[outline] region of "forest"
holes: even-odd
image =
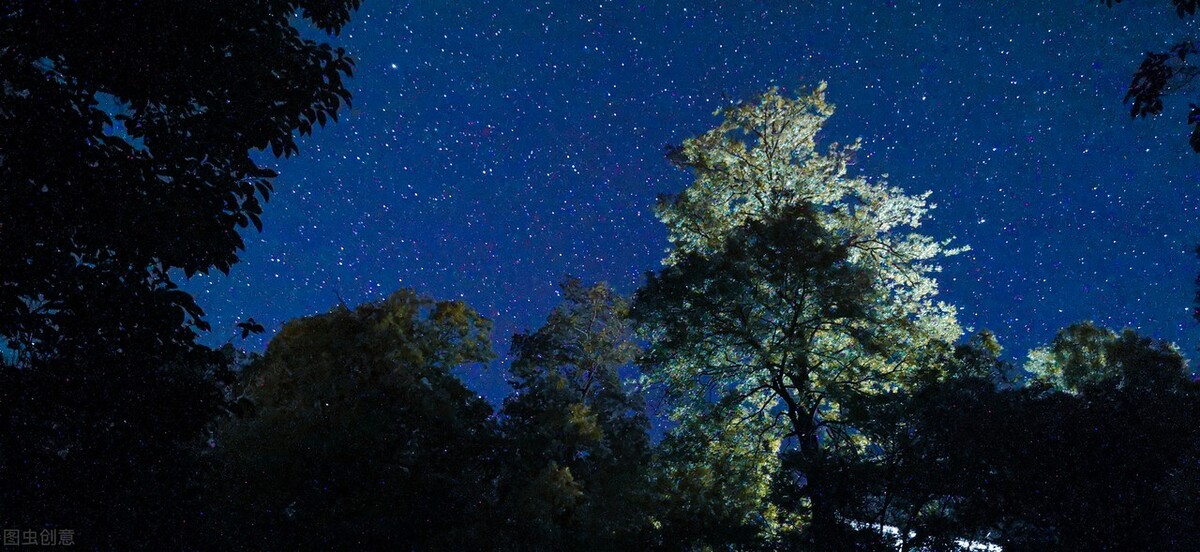
[[[939,299],[941,268],[970,245],[921,232],[933,209],[931,193],[910,191],[852,169],[863,144],[827,144],[820,133],[835,112],[825,83],[793,91],[767,88],[722,110],[710,129],[666,148],[665,157],[691,184],[653,203],[671,248],[632,294],[564,274],[558,302],[539,327],[513,335],[504,377],[512,389],[498,405],[485,400],[462,374],[499,358],[491,320],[465,302],[401,288],[376,301],[337,307],[286,322],[261,353],[237,345],[207,346],[204,306],[179,284],[197,274],[235,270],[251,229],[261,230],[276,174],[263,159],[304,155],[301,138],[336,122],[352,103],[352,54],[328,43],[352,19],[361,0],[178,1],[156,11],[126,1],[0,3],[0,251],[0,338],[6,346],[0,371],[0,522],[6,546],[70,545],[99,550],[750,550],[877,551],[1199,550],[1200,542],[1200,387],[1180,346],[1138,332],[1080,320],[1031,352],[1006,352],[993,332],[964,330],[957,307]],[[1130,91],[1135,116],[1157,115],[1172,78],[1186,78],[1190,43],[1145,62]],[[237,326],[241,339],[267,330],[251,317]],[[1194,13],[1194,3],[1177,2],[1180,17]]]

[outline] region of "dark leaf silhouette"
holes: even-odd
[[[1146,56],[1136,73],[1125,97],[1124,101],[1132,104],[1130,111],[1131,117],[1144,117],[1148,115],[1156,115],[1162,112],[1163,106],[1161,97],[1164,89],[1174,74],[1174,70],[1165,63],[1170,57],[1166,54],[1149,52]]]
[[[1174,90],[1180,90],[1200,75],[1200,68],[1190,64],[1188,59],[1195,54],[1200,53],[1200,49],[1191,40],[1184,40],[1173,45],[1164,52],[1148,52],[1134,75],[1123,101],[1130,104],[1130,115],[1136,119],[1160,114],[1164,110],[1163,96]],[[1178,16],[1182,18],[1194,16],[1200,0],[1171,0]],[[1193,128],[1188,141],[1194,151],[1200,153],[1200,127],[1196,127],[1196,113],[1194,106],[1186,121]],[[1110,7],[1122,0],[1100,0]]]
[[[308,26],[338,33],[361,0],[280,0],[176,2],[0,0],[0,205],[0,251],[0,340],[14,351],[0,371],[0,519],[14,527],[71,526],[88,549],[195,549],[196,544],[181,545],[194,499],[185,489],[192,471],[185,454],[218,413],[220,356],[197,342],[198,333],[210,330],[199,304],[173,280],[216,271],[228,273],[245,245],[241,228],[261,228],[262,209],[276,174],[251,155],[257,146],[271,146],[280,155],[294,155],[304,111],[331,117],[350,98],[346,80],[354,68],[344,51],[324,44]]]
[[[245,339],[252,334],[259,334],[265,332],[265,328],[251,317],[247,321],[236,324],[236,327],[241,330],[241,338]]]

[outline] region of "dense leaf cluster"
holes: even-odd
[[[497,445],[490,407],[450,373],[457,366],[490,360],[490,323],[460,302],[433,302],[403,290],[380,302],[290,322],[271,342],[265,355],[243,371],[238,397],[252,407],[220,426],[207,459],[210,472],[201,490],[207,497],[212,544],[224,549],[324,550],[334,547],[381,549],[389,545],[403,548],[458,547],[473,537],[463,532],[460,520],[478,516],[487,496],[486,488]]]
[[[195,329],[208,329],[193,298],[175,288],[174,270],[190,275],[215,269],[228,273],[244,244],[238,229],[252,225],[261,229],[262,203],[268,200],[274,173],[251,159],[251,150],[268,148],[277,156],[296,153],[295,135],[336,119],[338,110],[351,99],[343,82],[354,66],[345,51],[302,37],[292,14],[300,10],[309,24],[337,33],[361,0],[279,0],[137,3],[115,1],[0,2],[0,204],[0,245],[7,257],[0,271],[0,336],[26,359],[89,353],[80,348],[166,353],[191,348]]]
[[[251,158],[254,149],[271,149],[277,156],[296,153],[296,136],[333,119],[351,97],[344,83],[354,66],[344,51],[301,35],[309,24],[334,34],[344,26],[360,0],[132,1],[0,0],[0,206],[0,250],[0,341],[6,346],[0,376],[0,524],[7,528],[71,529],[90,547],[165,549],[190,538],[202,513],[191,482],[195,447],[222,408],[221,386],[232,382],[227,357],[196,344],[197,332],[209,329],[198,303],[176,285],[176,278],[214,270],[228,272],[244,245],[241,230],[259,226],[275,173]]]

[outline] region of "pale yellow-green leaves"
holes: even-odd
[[[892,296],[878,305],[894,318],[913,321],[892,339],[935,340],[952,342],[962,335],[954,307],[935,300],[939,288],[933,275],[941,270],[936,260],[967,249],[949,247],[949,240],[937,240],[914,231],[934,206],[928,203],[930,192],[911,194],[882,180],[848,175],[848,165],[862,145],[858,142],[842,148],[835,144],[825,153],[817,149],[816,136],[835,109],[826,99],[825,84],[791,99],[773,88],[755,100],[725,109],[723,121],[713,130],[685,141],[671,156],[678,165],[692,170],[696,181],[680,193],[661,202],[656,213],[667,226],[673,247],[665,261],[668,265],[691,253],[706,255],[718,250],[731,230],[789,203],[813,204],[824,227],[850,242],[849,261],[876,271],[879,289]]]
[[[690,139],[667,153],[675,164],[692,172],[695,180],[678,194],[663,198],[656,209],[673,245],[660,272],[651,276],[638,294],[634,310],[651,345],[646,358],[647,381],[664,389],[673,409],[672,417],[685,428],[695,420],[706,420],[697,434],[712,440],[695,450],[698,463],[679,475],[703,484],[708,470],[727,465],[740,467],[740,489],[750,491],[770,482],[772,475],[756,471],[786,442],[798,459],[786,469],[805,471],[802,497],[811,500],[811,510],[757,512],[783,533],[810,514],[828,524],[830,510],[817,505],[821,475],[811,468],[832,447],[861,451],[868,446],[845,407],[869,395],[898,390],[936,376],[946,351],[962,334],[954,307],[937,300],[939,259],[959,252],[947,242],[916,232],[932,207],[929,192],[911,195],[885,181],[849,174],[849,167],[862,144],[818,150],[817,136],[833,110],[822,86],[791,99],[773,88],[760,97],[725,110],[723,120],[715,129]]]
[[[730,232],[752,220],[760,220],[788,204],[811,204],[822,226],[849,245],[847,261],[872,272],[879,295],[875,319],[895,322],[870,329],[881,339],[897,345],[886,358],[869,358],[853,337],[854,331],[824,331],[813,337],[815,354],[828,353],[848,362],[838,371],[814,374],[815,385],[835,384],[841,379],[862,379],[858,369],[874,363],[873,371],[889,380],[888,372],[907,370],[929,342],[953,343],[962,334],[954,307],[936,300],[938,259],[965,250],[916,232],[932,205],[927,201],[931,193],[911,194],[882,180],[848,175],[848,165],[862,144],[818,150],[816,137],[834,110],[826,98],[825,83],[792,99],[773,88],[758,98],[723,110],[723,120],[715,129],[685,141],[670,157],[680,166],[691,170],[696,180],[685,190],[660,202],[657,213],[668,228],[673,247],[665,261],[670,266],[689,254],[709,255],[719,251]]]

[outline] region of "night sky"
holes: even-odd
[[[247,233],[247,250],[231,275],[198,278],[189,283],[216,329],[206,342],[223,344],[247,316],[263,322],[269,333],[243,344],[256,351],[288,319],[326,311],[340,300],[354,306],[408,286],[437,298],[461,298],[496,322],[497,363],[467,379],[492,400],[504,395],[503,368],[512,332],[536,328],[557,300],[556,283],[565,274],[609,282],[622,292],[633,292],[647,270],[657,269],[667,246],[665,230],[651,213],[656,195],[682,190],[690,176],[666,163],[663,149],[716,125],[715,109],[777,85],[789,91],[825,80],[837,109],[821,142],[864,140],[855,171],[916,192],[931,190],[938,207],[922,231],[974,249],[943,262],[943,299],[958,306],[965,327],[993,329],[1013,359],[1049,340],[1058,329],[1082,318],[1175,341],[1190,355],[1198,345],[1190,310],[1200,229],[1196,224],[1200,159],[1187,145],[1187,95],[1172,97],[1162,118],[1132,121],[1120,100],[1145,50],[1162,50],[1187,34],[1166,0],[1130,0],[1111,9],[1092,1],[1018,2],[726,2],[462,2],[369,0],[337,42],[357,56],[353,111],[302,143],[300,156],[275,164],[281,170],[261,234]]]

